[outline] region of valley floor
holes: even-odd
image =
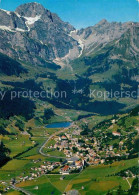
[[[117,195],[120,186],[125,195],[131,189],[132,183],[135,179],[137,175],[132,169],[136,168],[138,164],[137,158],[133,157],[132,159],[127,158],[118,160],[113,158],[118,155],[126,154],[125,150],[110,148],[114,142],[110,141],[109,143],[108,150],[106,147],[107,154],[106,156],[101,154],[106,150],[98,149],[102,146],[99,142],[99,136],[98,139],[94,133],[93,137],[94,141],[92,143],[89,136],[80,134],[85,131],[82,125],[87,124],[92,129],[94,124],[93,119],[94,117],[99,125],[101,120],[99,116],[88,117],[88,118],[73,122],[70,127],[61,129],[56,128],[48,129],[42,125],[36,125],[33,120],[30,120],[27,125],[32,126],[31,135],[29,131],[16,136],[1,136],[2,141],[4,139],[4,143],[11,151],[10,155],[11,159],[8,163],[1,167],[0,172],[0,188],[5,190],[4,194],[10,195],[27,194],[39,194],[43,195],[50,194],[62,194],[74,190],[83,195],[100,195],[107,194],[109,190],[113,195]],[[105,129],[111,129],[111,132],[117,128],[117,124],[113,121],[113,125]],[[103,130],[105,132],[104,126],[112,120],[112,116],[105,117],[108,121],[103,124]],[[84,144],[88,147],[89,153],[86,152],[85,147],[78,141],[82,140]],[[83,158],[81,158],[82,154],[80,147],[85,150],[83,154]],[[122,120],[126,115],[118,117],[118,120]],[[99,130],[101,135],[100,127],[102,130],[102,126],[97,127],[97,133]],[[74,157],[79,157],[71,162],[68,161]],[[127,135],[126,134],[122,138],[123,142]],[[107,159],[107,155],[113,159],[113,160]],[[119,138],[113,139],[117,142]],[[78,151],[76,151],[76,146],[78,147]],[[61,143],[65,144],[63,147]],[[91,152],[93,156],[91,159]],[[134,119],[138,119],[136,116]],[[91,145],[93,146],[91,150]],[[76,142],[77,138],[78,142]],[[67,162],[63,161],[67,160]]]

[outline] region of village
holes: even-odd
[[[129,169],[129,166],[126,166],[126,162],[130,161],[130,156],[134,155],[134,137],[137,137],[138,128],[137,126],[133,127],[132,124],[127,123],[129,127],[131,127],[129,132],[128,127],[121,126],[119,128],[118,124],[122,122],[123,118],[118,117],[114,117],[110,119],[99,124],[93,128],[89,128],[89,124],[87,120],[77,121],[72,122],[69,127],[64,127],[60,129],[56,128],[53,130],[52,128],[44,130],[42,127],[41,140],[43,136],[43,140],[39,147],[31,148],[31,157],[30,154],[30,149],[26,155],[23,154],[21,158],[17,156],[18,160],[13,161],[22,161],[23,163],[27,163],[19,173],[18,169],[16,174],[11,175],[11,172],[6,172],[8,180],[1,181],[1,185],[5,186],[4,191],[6,192],[13,189],[28,194],[28,192],[21,186],[32,183],[33,185],[33,189],[37,192],[40,188],[38,182],[45,181],[48,177],[48,181],[53,181],[53,178],[56,178],[58,182],[68,182],[68,178],[79,176],[91,170],[95,175],[95,170],[101,168],[105,169],[106,167],[109,171],[108,177],[114,177],[112,176],[121,177],[123,181],[126,181],[127,186],[131,187],[130,180],[135,179],[137,175],[136,168],[136,164],[131,161],[133,165]],[[38,136],[34,137],[29,134],[30,133],[25,131],[20,134],[29,138],[32,144],[36,144],[36,137],[38,140]],[[119,169],[114,173],[110,167],[115,167],[115,164],[119,164]],[[21,141],[21,146],[24,147],[26,143],[26,139],[25,141]],[[81,186],[81,190],[85,190],[85,183]],[[15,140],[18,141],[19,137],[16,137]],[[39,132],[40,128],[36,130]]]
[[[106,144],[104,147],[102,147],[103,139],[106,139],[107,136],[101,137],[101,131],[98,133],[100,133],[100,137],[99,138],[88,136],[82,135],[82,129],[80,128],[75,124],[70,128],[65,128],[66,131],[57,135],[55,135],[51,138],[50,143],[49,145],[45,146],[45,152],[49,156],[51,155],[51,151],[52,151],[54,155],[55,153],[62,152],[63,153],[63,157],[61,157],[60,161],[55,162],[47,161],[42,161],[41,159],[33,160],[32,161],[34,165],[34,166],[30,168],[30,171],[28,175],[25,174],[16,178],[16,180],[11,180],[11,184],[18,183],[28,180],[32,180],[39,177],[43,175],[61,175],[60,180],[64,180],[64,175],[79,173],[86,167],[90,165],[93,166],[101,164],[109,164],[112,157],[113,161],[113,162],[118,158],[123,155],[128,156],[129,154],[122,150],[123,145],[123,141],[120,141],[118,147],[120,149],[116,150],[113,148],[116,146]],[[120,138],[122,135],[118,132],[113,131],[112,134],[115,138]],[[39,167],[38,165],[39,162]]]

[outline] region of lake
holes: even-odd
[[[57,123],[54,123],[46,125],[46,128],[65,128],[71,126],[72,123],[70,122],[61,122]]]

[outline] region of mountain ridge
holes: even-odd
[[[130,108],[137,104],[137,98],[109,98],[107,102],[102,98],[90,98],[89,94],[90,90],[99,90],[102,92],[113,90],[121,92],[123,90],[132,92],[133,90],[137,91],[138,81],[138,61],[139,55],[138,34],[139,32],[138,23],[129,22],[123,23],[114,22],[110,23],[104,19],[94,26],[83,29],[77,30],[69,24],[62,21],[57,15],[50,12],[39,4],[32,3],[19,6],[16,10],[16,12],[11,12],[0,10],[0,16],[4,19],[0,21],[0,52],[5,55],[17,61],[10,66],[10,75],[3,71],[5,65],[5,69],[8,64],[4,63],[0,72],[5,75],[1,77],[1,85],[4,87],[15,88],[22,91],[28,89],[26,82],[27,80],[32,90],[32,82],[39,86],[39,90],[46,90],[50,89],[54,91],[66,91],[68,97],[61,99],[44,99],[41,101],[48,102],[57,107],[64,108],[75,109],[104,114],[106,114],[105,109],[106,111],[116,113]],[[28,72],[22,71],[17,73],[18,68],[17,63],[21,64]],[[38,15],[37,9],[41,6],[41,9]],[[77,92],[82,90],[83,94]],[[11,78],[11,74],[15,77]],[[113,107],[113,110],[108,108]],[[59,63],[62,67],[58,66]]]
[[[1,52],[7,55],[16,59],[20,59],[24,61],[27,61],[31,63],[31,60],[35,64],[42,64],[46,63],[41,61],[52,61],[57,58],[61,58],[65,56],[69,51],[71,49],[75,46],[78,51],[78,45],[77,41],[68,36],[69,32],[75,28],[69,24],[64,22],[55,14],[53,14],[46,9],[41,6],[42,10],[41,15],[33,15],[34,17],[27,17],[32,16],[27,13],[27,16],[22,16],[21,9],[22,11],[24,6],[29,6],[28,11],[29,9],[33,10],[32,5],[37,5],[33,3],[31,4],[27,4],[17,7],[16,12],[8,12],[0,9],[0,15],[2,19],[0,23],[0,37],[5,39],[6,43],[1,42]],[[9,42],[10,45],[3,50],[2,49]],[[35,59],[29,59],[33,56]],[[36,53],[33,54],[34,50]],[[24,52],[24,57],[22,56]],[[40,4],[36,4],[40,6]],[[32,52],[31,47],[33,50]],[[35,8],[36,9],[39,7]],[[19,51],[20,48],[20,53]]]
[[[26,3],[16,8],[15,12],[12,12],[0,9],[0,15],[2,19],[0,22],[0,41],[1,39],[0,48],[0,52],[5,54],[12,58],[21,60],[27,62],[31,63],[33,65],[44,65],[48,62],[53,62],[62,66],[68,65],[70,61],[80,57],[82,54],[89,55],[93,52],[97,51],[108,43],[118,38],[132,26],[133,22],[122,23],[114,22],[110,23],[104,19],[94,26],[88,27],[84,29],[76,30],[73,26],[66,22],[63,22],[56,14],[52,13],[47,9],[38,3]],[[4,43],[2,43],[2,38],[6,39]]]

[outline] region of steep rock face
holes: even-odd
[[[36,16],[40,16],[40,18],[39,18],[42,22],[47,23],[50,25],[52,25],[56,26],[60,29],[68,33],[72,30],[74,30],[74,27],[72,26],[68,23],[62,21],[56,14],[52,13],[48,10],[44,8],[41,4],[35,3],[26,3],[28,4],[24,4],[18,7],[15,11],[17,13],[21,16],[27,19],[27,20],[32,18],[32,19],[38,17]]]
[[[113,48],[113,50],[112,50],[115,55],[119,56],[119,59],[126,59],[127,61],[131,61],[131,65],[134,61],[135,65],[137,61],[138,63],[139,57],[139,25],[137,24],[133,24],[121,37],[119,40],[117,40]]]
[[[10,31],[14,31],[14,29],[16,29],[20,31],[20,29],[24,31],[25,30],[27,30],[27,28],[25,24],[25,19],[21,17],[19,17],[13,12],[11,12],[3,10],[0,9],[0,19],[1,17],[0,24],[0,29],[4,29],[4,28]]]
[[[54,63],[62,65],[69,64],[69,61],[73,60],[82,56],[88,56],[94,54],[99,51],[109,43],[119,39],[130,28],[136,24],[131,22],[125,23],[120,23],[114,22],[110,23],[105,20],[100,21],[99,23],[94,26],[79,30],[77,30],[72,26],[68,23],[64,22],[55,14],[46,9],[41,5],[37,3],[28,3],[22,5],[17,8],[15,12],[11,12],[3,10],[0,10],[0,52],[5,54],[12,58],[27,62],[34,65],[44,65],[48,62],[54,61]],[[134,42],[134,48],[139,46],[135,42],[132,40],[132,46]],[[133,32],[131,36],[134,36]]]
[[[80,75],[86,76],[87,78],[89,77],[94,80],[95,84],[97,82],[102,84],[103,83],[111,83],[113,82],[120,86],[122,84],[120,83],[128,84],[131,88],[131,86],[137,88],[137,83],[139,80],[139,63],[138,65],[139,59],[139,27],[138,23],[132,23],[129,27],[126,32],[121,35],[120,37],[110,42],[106,43],[95,52],[94,50],[90,50],[90,53],[84,53],[86,52],[85,48],[81,57],[72,61],[71,65],[73,68],[74,72],[75,72]],[[136,81],[134,82],[131,81]]]
[[[26,4],[21,5],[14,11],[16,12],[21,16],[31,17],[35,17],[37,15],[41,15],[46,11],[47,11],[41,4],[37,3],[28,3]]]
[[[41,5],[37,3],[28,3],[18,7],[15,12],[9,12],[4,10],[0,10],[0,15],[3,19],[0,23],[0,52],[1,52],[11,57],[37,65],[38,64],[44,64],[48,61],[52,61],[58,58],[62,58],[68,54],[71,49],[76,48],[78,54],[80,49],[78,42],[68,35],[71,31],[75,29],[69,24],[62,21],[57,15],[52,13]]]
[[[117,40],[135,23],[130,22],[126,23],[121,23],[115,22],[109,23],[106,19],[105,21],[104,19],[94,26],[83,29],[77,31],[73,31],[71,34],[72,37],[77,40],[83,43],[83,51],[84,55],[88,55],[91,53],[99,51],[101,49],[107,44],[115,40]]]

